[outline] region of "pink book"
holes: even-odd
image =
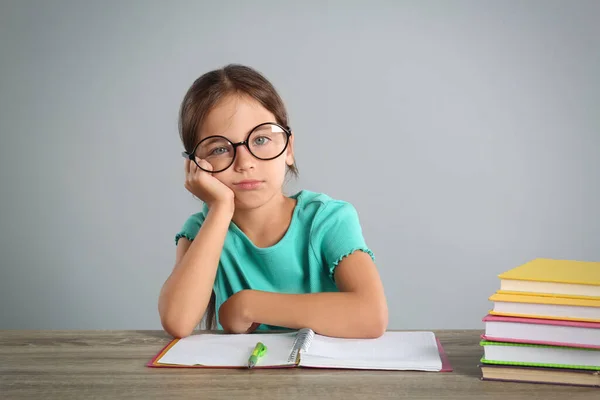
[[[600,323],[564,320],[500,316],[489,314],[482,319],[485,324],[485,332],[481,337],[485,340],[500,342],[529,343],[546,345],[600,349]]]

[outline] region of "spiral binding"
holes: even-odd
[[[299,330],[294,341],[293,347],[288,359],[288,363],[293,363],[297,362],[298,353],[301,351],[306,352],[309,348],[314,337],[314,331],[308,328],[304,328]]]

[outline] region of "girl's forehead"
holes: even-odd
[[[246,96],[228,96],[213,107],[206,117],[199,133],[199,140],[215,135],[225,136],[230,140],[235,142],[244,140],[251,129],[260,124],[266,122],[275,122],[275,116],[256,100]]]

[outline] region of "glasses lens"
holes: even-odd
[[[218,171],[226,169],[231,165],[234,155],[234,150],[231,142],[223,138],[217,137],[210,137],[203,140],[198,146],[195,153],[196,157],[205,160],[210,163],[213,168],[213,171]]]
[[[255,129],[251,134],[248,140],[248,143],[250,150],[254,156],[260,159],[271,159],[280,155],[286,147],[288,138],[284,130],[279,126],[272,124],[266,124]]]

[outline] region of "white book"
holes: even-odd
[[[600,348],[600,323],[564,320],[559,320],[488,315],[482,320],[485,324],[485,331],[483,338],[490,341],[503,342],[516,342],[553,345],[572,347],[579,347]]]

